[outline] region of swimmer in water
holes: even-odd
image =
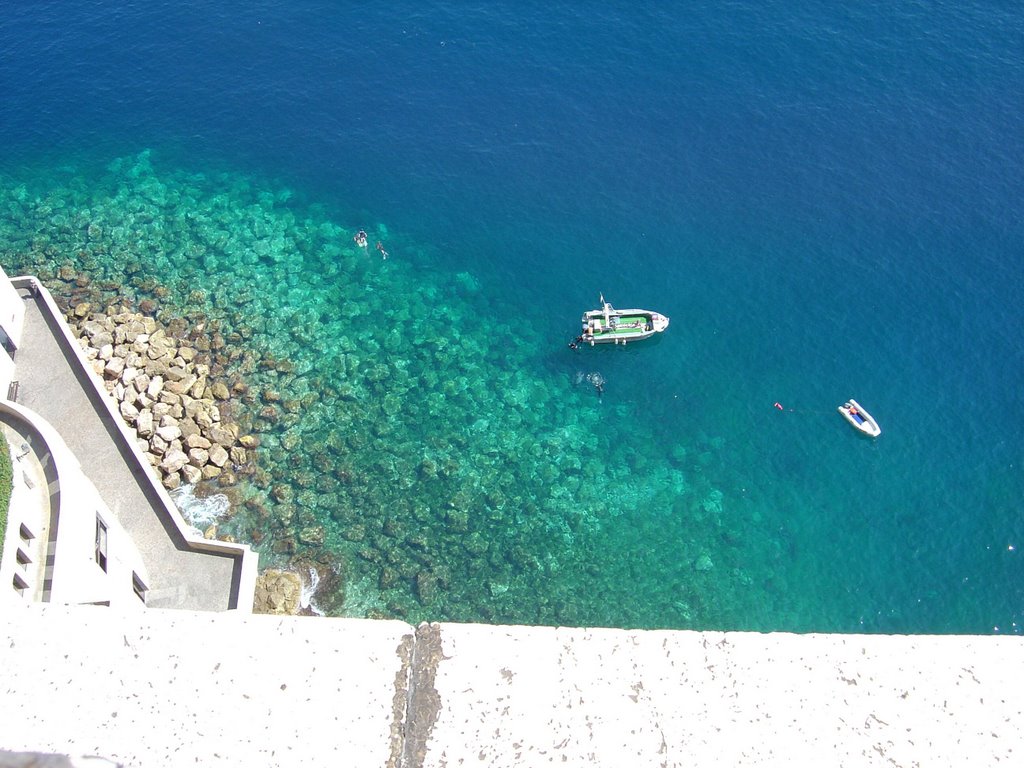
[[[387,259],[389,253],[385,249],[381,241],[377,241],[376,246],[376,250],[381,253],[383,259]]]
[[[353,238],[356,244],[360,247],[366,249],[368,241],[366,232],[363,230],[359,230]]]

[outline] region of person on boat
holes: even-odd
[[[856,418],[859,414],[859,413],[856,407],[851,404],[849,407],[849,415]]]
[[[376,244],[376,250],[381,253],[383,259],[386,259],[388,257],[388,253],[385,249],[382,242],[378,240]]]

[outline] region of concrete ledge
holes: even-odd
[[[702,766],[706,765],[813,766],[1015,765],[1024,753],[1024,641],[1016,637],[854,636],[604,630],[435,624],[414,629],[405,623],[156,610],[125,612],[93,607],[33,604],[4,607],[7,620],[0,630],[0,666],[5,672],[0,704],[0,749],[98,755],[130,766],[275,766],[324,765],[450,768],[457,766]]]
[[[1024,641],[1015,637],[816,635],[491,627],[442,624],[442,643],[435,684],[441,705],[423,765],[585,765],[950,766],[1016,764],[1024,757],[1024,688],[1018,684],[1024,670]]]
[[[387,765],[392,758],[397,680],[404,680],[413,629],[404,623],[269,616],[153,609],[125,612],[100,607],[2,603],[5,621],[0,629],[0,668],[4,669],[0,708],[0,749],[99,756],[130,766],[248,766]]]

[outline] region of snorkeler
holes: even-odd
[[[356,234],[353,239],[357,245],[362,248],[366,248],[368,241],[366,232],[363,230],[359,230]]]
[[[381,254],[383,259],[386,259],[388,257],[388,253],[385,249],[382,242],[378,240],[376,244],[376,248]]]

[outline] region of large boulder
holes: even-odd
[[[195,448],[190,448],[188,452],[189,460],[191,465],[200,469],[208,463],[210,459],[210,454],[206,449],[197,447]]]
[[[270,569],[259,575],[257,579],[253,609],[253,613],[283,615],[297,615],[300,609],[302,586],[301,576],[293,572],[274,569]]]
[[[222,472],[221,468],[213,464],[207,463],[201,470],[202,478],[205,480],[211,480],[217,478]]]
[[[210,462],[219,467],[223,467],[227,462],[229,458],[229,455],[226,449],[220,444],[214,444],[209,450],[208,456]]]
[[[167,452],[160,464],[160,468],[165,472],[169,474],[179,472],[188,462],[188,456],[180,450],[172,449]]]
[[[181,430],[183,436],[186,440],[193,436],[198,436],[200,433],[200,428],[191,417],[185,417],[179,419],[178,425]],[[205,445],[200,444],[198,445],[189,447],[209,447]],[[208,439],[206,442],[209,443]]]
[[[91,339],[105,330],[103,325],[99,322],[95,320],[89,320],[82,324],[81,329],[83,335]]]
[[[111,379],[119,379],[121,376],[125,368],[125,360],[119,357],[111,357],[106,363],[104,370],[104,377]]]
[[[139,415],[139,410],[131,403],[126,401],[119,404],[119,409],[122,416],[128,424],[134,424]]]
[[[140,375],[140,370],[132,366],[126,366],[121,375],[121,381],[125,386],[132,384],[134,380]]]
[[[182,467],[181,473],[187,483],[194,485],[198,483],[203,479],[201,471],[199,468],[190,464],[187,464]]]
[[[168,426],[162,426],[157,429],[157,433],[161,438],[169,443],[182,437],[181,429],[176,425],[170,425]]]
[[[229,447],[235,443],[235,433],[230,429],[220,425],[210,427],[208,435],[213,442],[221,444],[223,446]]]
[[[211,441],[199,434],[190,432],[189,434],[185,435],[185,444],[190,448],[196,448],[209,449],[212,445]]]
[[[138,415],[136,422],[136,429],[139,436],[148,438],[152,435],[154,426],[152,413],[148,410],[143,410]]]

